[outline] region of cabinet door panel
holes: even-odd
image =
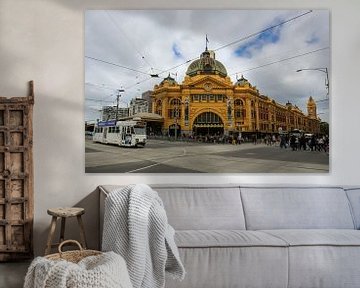
[[[33,211],[33,193],[32,132],[32,118],[33,94],[31,89],[31,95],[27,97],[16,97],[10,98],[0,97],[0,261],[18,260],[32,257],[33,254],[32,249],[33,245],[32,241]]]

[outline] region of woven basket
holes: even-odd
[[[86,257],[90,256],[94,256],[102,254],[102,252],[94,250],[89,250],[83,249],[81,245],[78,241],[74,240],[66,240],[61,243],[58,248],[59,253],[55,253],[46,256],[44,257],[50,260],[65,260],[70,262],[77,263]],[[67,251],[63,252],[62,249],[63,245],[64,245],[69,243],[76,244],[79,248],[79,250]]]

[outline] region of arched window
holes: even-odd
[[[170,99],[169,103],[168,116],[170,119],[177,118],[181,118],[181,100],[178,98],[173,98],[175,99]]]
[[[162,115],[162,102],[163,101],[159,100],[156,102],[155,109],[155,113],[159,115]]]
[[[246,114],[246,109],[245,109],[243,100],[239,99],[236,99],[234,102],[234,115],[237,120],[242,119],[244,119]]]
[[[243,106],[243,101],[240,99],[236,99],[234,102],[234,106]]]
[[[205,112],[197,116],[194,122],[194,125],[200,124],[223,124],[223,123],[220,117],[216,114],[212,112]]]

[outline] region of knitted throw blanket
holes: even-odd
[[[165,286],[165,269],[173,278],[181,280],[185,277],[185,272],[179,256],[178,249],[174,241],[174,229],[168,224],[166,213],[164,209],[162,201],[155,190],[144,184],[131,185],[110,193],[105,202],[105,207],[104,224],[102,246],[102,251],[113,251],[121,255],[126,261],[131,281],[134,288],[161,288]]]
[[[120,256],[112,252],[108,252],[101,255],[87,257],[83,259],[77,264],[63,260],[56,261],[41,257],[35,258],[28,269],[25,279],[24,288],[86,288],[90,287],[107,288],[132,288],[124,259]]]

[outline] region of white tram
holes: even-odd
[[[98,122],[95,126],[93,138],[93,142],[98,142],[106,144],[115,144],[121,146],[134,147],[145,146],[146,140],[146,123],[141,121],[121,121],[112,120],[108,121],[102,121]]]

